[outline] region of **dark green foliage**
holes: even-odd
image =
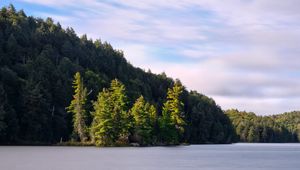
[[[271,118],[275,120],[275,122],[284,127],[288,130],[287,131],[293,134],[293,137],[290,138],[294,141],[300,141],[300,113],[299,111],[295,111],[293,112],[285,113],[277,115],[271,116]]]
[[[175,82],[163,73],[158,75],[134,67],[126,61],[121,51],[115,49],[107,42],[89,40],[86,36],[78,37],[72,28],[63,29],[59,23],[55,23],[49,18],[45,20],[28,16],[22,11],[17,11],[11,6],[7,8],[2,8],[0,12],[0,86],[1,91],[0,116],[0,143],[14,144],[25,143],[56,143],[60,141],[68,141],[72,135],[73,129],[72,115],[67,113],[65,108],[70,105],[73,93],[72,84],[73,77],[76,72],[82,73],[88,96],[86,105],[87,115],[86,125],[89,127],[94,117],[89,113],[93,111],[92,101],[96,101],[98,93],[104,88],[109,88],[110,81],[116,78],[122,82],[127,89],[126,110],[131,107],[139,96],[143,95],[146,101],[154,104],[157,109],[158,116],[162,116],[163,104],[166,100],[168,88],[172,87]],[[195,92],[189,92],[183,88],[182,99],[184,106],[181,110],[185,117],[184,134],[179,140],[194,143],[231,143],[231,125],[222,111],[212,100]],[[124,128],[116,127],[116,130],[121,132],[125,139],[129,127]],[[156,134],[160,131],[155,124],[154,130]],[[124,108],[115,108],[121,110]],[[181,125],[175,128],[181,128]]]
[[[29,141],[42,141],[48,143],[50,143],[53,135],[51,129],[51,125],[48,121],[51,116],[51,112],[48,104],[42,94],[40,85],[32,82],[30,79],[29,82],[28,80],[23,88],[22,99],[22,111],[20,115],[19,114],[20,118],[19,122],[21,129],[20,127],[20,132],[19,136],[20,136],[22,140]]]
[[[234,142],[234,130],[227,116],[225,116],[223,112],[219,106],[217,106],[214,100],[196,92],[197,91],[191,91],[187,96],[185,100],[185,107],[187,126],[186,130],[185,135],[188,141],[195,144],[200,143],[225,143]]]
[[[6,102],[7,98],[6,100],[6,95],[2,86],[2,84],[0,84],[0,141],[3,141],[6,135],[5,133],[6,133],[7,124],[6,124],[5,119],[7,112],[6,114],[5,107]]]
[[[6,142],[7,143],[12,143],[16,142],[19,130],[19,126],[15,112],[11,107],[8,102],[7,94],[4,89],[2,84],[0,81],[0,142],[2,143]]]
[[[279,142],[298,142],[300,137],[297,133],[299,129],[300,117],[300,113],[298,112],[287,113],[273,116],[257,116],[253,113],[241,112],[237,110],[227,110],[226,113],[232,122],[232,123],[235,128],[237,136],[237,140],[243,142],[262,142],[266,143]]]

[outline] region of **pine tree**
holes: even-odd
[[[100,94],[99,92],[98,98],[96,102],[94,102],[94,109],[93,116],[94,116],[91,128],[92,138],[92,139],[97,146],[109,146],[113,145],[116,140],[118,139],[118,135],[114,130],[114,123],[111,112],[113,110],[113,106],[111,102],[111,96],[110,92],[106,89],[102,89],[104,90]]]
[[[74,77],[73,85],[74,91],[73,99],[69,107],[67,107],[68,112],[74,113],[73,114],[73,123],[74,133],[78,135],[80,139],[81,142],[87,141],[88,137],[86,122],[85,121],[86,115],[85,104],[86,106],[87,89],[84,87],[83,82],[81,78],[81,76],[79,72],[77,72]]]
[[[143,96],[140,96],[136,101],[132,108],[130,112],[134,119],[134,138],[142,145],[147,145],[153,143],[154,137],[153,139],[154,126],[156,119],[156,110],[154,106],[145,101]]]
[[[122,83],[117,80],[113,80],[109,89],[105,89],[100,93],[99,93],[97,101],[94,104],[94,118],[92,124],[91,130],[92,130],[93,139],[96,145],[101,146],[112,146],[120,143],[123,144],[128,144],[129,128],[131,123],[129,121],[129,115],[127,111],[127,97],[125,94],[125,87]]]
[[[162,116],[160,120],[161,137],[163,141],[164,142],[168,144],[178,144],[180,138],[184,131],[184,127],[185,123],[183,114],[183,107],[184,105],[180,98],[183,91],[183,86],[177,81],[174,85],[172,89],[168,89],[167,97],[167,101],[164,104],[162,112]]]
[[[129,120],[130,117],[128,112],[127,109],[128,100],[126,95],[125,92],[126,91],[125,87],[121,82],[116,79],[112,80],[110,89],[109,89],[111,93],[111,102],[113,105],[112,111],[111,113],[115,124],[114,129],[114,131],[119,134],[119,139],[121,143],[127,143],[128,141],[129,132],[130,124]]]

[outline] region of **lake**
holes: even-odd
[[[0,146],[0,169],[3,170],[242,170],[299,170],[300,166],[300,144],[233,144],[231,145],[198,145],[171,147],[117,147],[107,148],[85,147],[75,147],[19,146]]]

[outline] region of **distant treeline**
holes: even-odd
[[[270,116],[258,116],[253,113],[243,112],[237,111],[239,110],[227,110],[226,113],[230,119],[235,129],[236,135],[236,141],[247,142],[257,142],[272,143],[295,142],[299,142],[300,138],[300,112],[294,112],[286,113],[278,115]]]
[[[102,98],[109,99],[113,93],[112,86],[113,80],[117,79],[126,89],[125,93],[126,97],[126,112],[138,115],[141,108],[151,120],[151,113],[155,111],[156,115],[153,132],[155,134],[171,133],[161,129],[163,124],[158,122],[164,117],[164,109],[168,100],[168,90],[173,89],[176,84],[181,84],[179,80],[175,81],[164,74],[153,74],[150,70],[146,72],[140,68],[136,68],[126,61],[122,51],[113,49],[110,44],[99,39],[95,40],[88,39],[86,35],[78,37],[72,28],[63,29],[59,23],[54,23],[50,17],[45,20],[28,16],[21,10],[17,11],[13,6],[1,8],[0,15],[0,144],[53,144],[63,141],[77,140],[91,137],[100,138],[97,132],[102,133],[95,125],[98,119],[102,121],[96,110],[99,105],[104,105]],[[171,126],[176,128],[176,134],[180,132],[178,141],[165,143],[179,143],[183,142],[195,144],[208,143],[233,143],[234,130],[229,119],[214,100],[194,91],[187,91],[183,86],[179,97],[182,103],[180,114],[185,123],[180,126]],[[73,126],[75,121],[70,103],[74,98],[74,92],[72,86],[74,76],[78,71],[81,75],[83,83],[86,88],[86,100],[84,105],[86,111],[84,125],[89,128],[94,127],[83,133],[93,133],[95,135],[85,134],[81,137],[75,130],[80,127]],[[173,140],[173,136],[164,135],[153,138],[146,135],[143,140],[156,140],[156,142],[164,142],[169,140],[162,137],[169,137]],[[130,131],[133,141],[140,137],[135,132],[132,124]],[[121,133],[118,133],[118,137],[112,136],[119,139]],[[136,122],[135,127],[140,125]],[[142,127],[146,131],[150,130]]]

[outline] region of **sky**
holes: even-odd
[[[212,98],[224,109],[236,108],[240,110],[252,111],[260,115],[276,114],[300,109],[300,0],[228,0],[224,1],[216,0],[0,0],[0,6],[12,4],[18,9],[24,9],[27,15],[44,18],[50,17],[61,24],[64,28],[71,27],[80,35],[85,33],[91,38],[110,42],[114,48],[123,50],[126,59],[135,66],[157,73],[165,72],[170,77],[179,78],[188,90],[196,90]]]

